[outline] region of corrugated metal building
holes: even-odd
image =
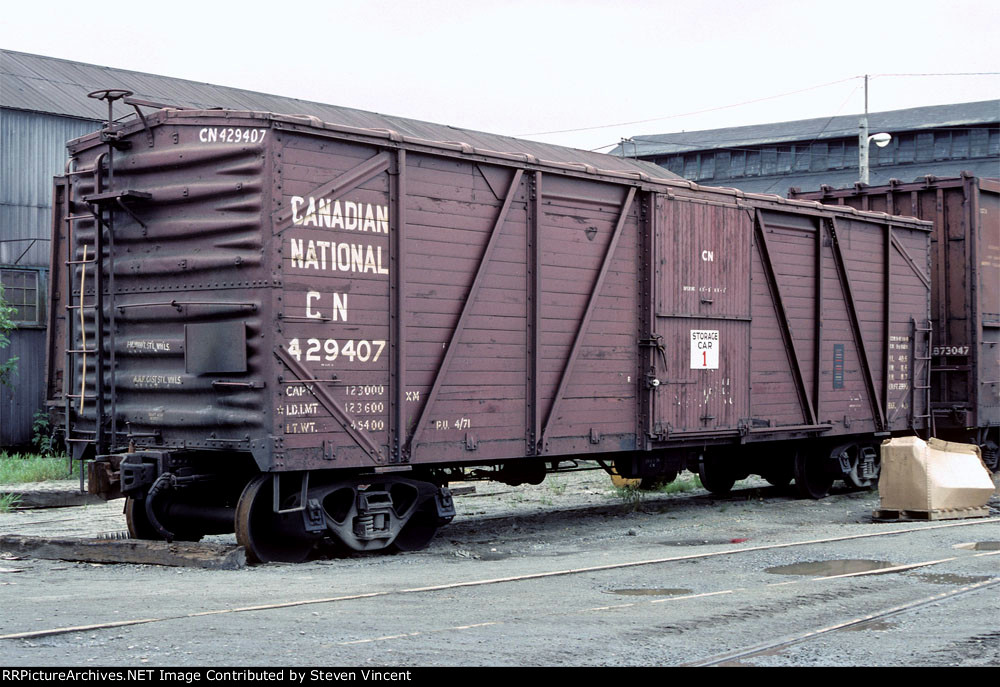
[[[858,134],[860,114],[749,126],[633,137],[611,152],[654,162],[684,178],[706,185],[731,187],[750,192],[786,195],[790,187],[816,191],[823,183],[836,188],[851,187],[858,179]],[[1000,177],[1000,100],[975,102],[869,113],[869,134],[888,132],[893,138],[884,149],[870,144],[870,185],[883,185],[893,178],[908,182],[925,175],[955,177],[965,170],[981,177]]]
[[[11,335],[11,346],[0,351],[0,364],[14,355],[20,359],[13,389],[0,388],[0,447],[30,443],[32,416],[44,404],[45,318],[52,184],[52,177],[64,170],[66,141],[97,129],[107,116],[107,103],[87,98],[88,92],[117,87],[133,91],[137,98],[184,107],[207,108],[217,107],[311,115],[325,121],[366,128],[392,129],[403,134],[438,141],[456,141],[491,150],[529,154],[546,161],[586,163],[601,169],[634,171],[661,178],[676,176],[651,163],[354,109],[208,84],[0,49],[0,281],[6,289],[5,299],[17,307],[18,330]],[[125,115],[127,108],[118,102],[116,115]]]

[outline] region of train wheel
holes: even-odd
[[[259,563],[274,562],[303,562],[319,540],[317,536],[306,532],[301,513],[277,514],[273,512],[273,477],[266,473],[253,479],[244,490],[237,505],[235,520],[237,541],[245,548],[248,562]]]
[[[418,551],[427,547],[435,535],[438,529],[436,516],[427,509],[414,514],[390,545],[397,550],[403,552]]]
[[[761,467],[760,475],[769,483],[773,486],[781,488],[787,487],[794,477],[794,460],[792,455],[782,455],[772,459],[765,465]]]
[[[134,539],[155,540],[163,540],[164,536],[154,527],[146,512],[144,499],[140,500],[132,497],[127,497],[125,507],[126,523],[130,538]],[[175,523],[171,523],[164,515],[158,504],[156,517],[161,520],[161,525],[170,530],[174,535],[172,540],[176,541],[197,542],[205,535],[188,527],[178,527]]]
[[[736,476],[723,460],[717,457],[709,457],[703,456],[699,462],[698,473],[702,485],[709,491],[715,494],[722,495],[729,493],[736,481]]]
[[[794,460],[794,476],[797,493],[803,498],[818,499],[824,498],[828,494],[834,480],[833,476],[823,469],[822,458],[818,458],[814,455],[802,450],[796,452]]]
[[[130,538],[137,539],[154,540],[163,539],[150,522],[145,512],[144,501],[140,501],[132,497],[126,498],[125,511],[126,523]]]

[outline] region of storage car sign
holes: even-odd
[[[719,369],[719,330],[691,330],[691,356],[690,369]]]

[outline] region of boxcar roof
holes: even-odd
[[[734,188],[702,186],[688,180],[666,177],[670,174],[660,166],[653,166],[652,175],[646,169],[624,168],[609,168],[594,165],[583,159],[554,160],[524,152],[480,147],[467,141],[444,141],[424,138],[384,128],[365,128],[325,122],[315,116],[278,114],[243,110],[200,110],[165,108],[146,116],[146,124],[136,117],[122,124],[123,133],[137,133],[147,125],[157,126],[172,120],[190,120],[194,123],[219,124],[241,118],[268,119],[289,130],[358,139],[370,138],[375,145],[380,142],[428,149],[451,155],[473,155],[502,164],[524,165],[565,174],[602,177],[606,180],[644,185],[662,191],[700,198],[704,201],[735,202],[741,199],[773,205],[788,205],[810,209],[820,215],[855,215],[883,221],[891,217],[894,224],[907,223],[929,231],[932,223],[914,218],[905,218],[880,212],[863,211],[847,206],[826,205],[817,201],[788,199],[777,195],[748,193]],[[73,152],[103,144],[97,131],[69,142],[69,150]]]
[[[611,156],[606,154],[340,106],[229,87],[0,49],[0,73],[3,107],[104,122],[107,116],[107,103],[86,97],[88,93],[101,89],[118,88],[131,90],[137,98],[189,108],[202,109],[217,108],[298,114],[316,117],[324,121],[368,129],[389,129],[408,136],[437,141],[461,141],[483,149],[528,154],[546,160],[589,164],[606,169],[628,170],[674,179],[674,174],[651,162]],[[118,103],[115,114],[122,115],[132,110]]]

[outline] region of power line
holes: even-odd
[[[872,74],[871,77],[912,77],[935,76],[993,76],[1000,75],[1000,72],[966,72],[964,73],[894,73]]]
[[[829,86],[849,81],[853,79],[862,78],[857,76],[850,77],[787,92],[726,105],[689,112],[646,119],[603,125],[560,130],[516,134],[516,136],[524,136],[543,135],[584,131],[646,123],[722,110],[788,96]]]
[[[865,77],[857,75],[804,88],[777,94],[721,106],[689,112],[631,121],[610,124],[559,130],[515,134],[515,136],[531,136],[578,132],[647,123],[723,110],[775,99],[822,88]],[[959,72],[954,73],[886,73],[869,75],[871,78],[882,77],[965,76],[999,76],[1000,72]]]

